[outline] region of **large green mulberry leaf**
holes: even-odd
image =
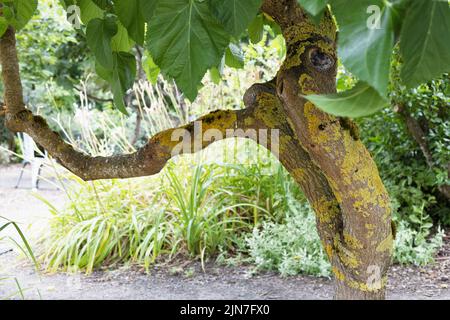
[[[367,116],[377,112],[388,106],[387,100],[381,96],[379,94],[375,89],[363,82],[358,82],[353,88],[344,92],[334,94],[322,95],[309,95],[304,97],[312,102],[319,108],[328,113],[338,116],[355,118]]]
[[[224,26],[227,32],[228,32],[237,38],[244,31],[257,15],[258,11],[262,4],[262,0],[210,0],[210,7],[212,12]]]
[[[414,0],[409,6],[401,33],[400,48],[404,63],[401,74],[402,79],[408,86],[413,87],[439,76],[443,73],[450,72],[450,8],[447,1]]]
[[[198,93],[198,88],[207,70],[212,67],[218,65],[229,42],[229,36],[211,13],[207,2],[195,0],[159,0],[155,14],[149,25],[148,38],[148,46],[155,63],[160,67],[163,74],[173,78],[184,93],[190,100],[194,100]]]
[[[345,67],[360,79],[373,87],[383,96],[387,96],[387,92],[390,70],[390,64],[395,38],[395,24],[393,7],[383,0],[331,0],[332,9],[337,19],[339,26],[339,55]]]

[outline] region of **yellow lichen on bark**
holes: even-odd
[[[355,210],[362,213],[369,212],[372,208],[377,206],[385,209],[386,213],[384,218],[388,218],[391,212],[390,208],[390,204],[387,193],[376,166],[368,151],[360,141],[355,141],[349,134],[344,136],[344,143],[345,153],[340,167],[342,180],[349,188],[353,190],[351,196],[355,200],[353,204]]]
[[[331,56],[334,56],[335,54],[335,46],[333,42],[331,41],[329,41],[319,40],[315,42],[314,45],[322,50],[322,52],[323,52]]]
[[[286,70],[294,67],[298,67],[302,65],[302,62],[301,57],[304,53],[306,51],[306,47],[302,46],[303,47],[299,47],[295,52],[290,54],[286,61],[282,66],[281,68],[286,69]]]
[[[325,251],[330,261],[332,260],[333,256],[333,248],[331,244],[326,244],[324,243],[323,245],[325,249]]]
[[[341,242],[341,236],[340,234],[336,234],[334,240],[334,246],[335,248],[340,261],[343,265],[350,268],[355,269],[359,267],[361,263],[361,259],[359,257],[359,250],[357,250]]]
[[[357,289],[364,292],[376,292],[378,291],[387,284],[388,278],[386,277],[381,278],[378,283],[370,284],[367,282],[360,282],[353,280],[349,280],[345,282],[352,288]]]
[[[372,238],[374,234],[375,226],[374,224],[367,223],[365,224],[365,228],[367,231],[366,238],[368,239]]]
[[[335,143],[336,142],[342,140],[342,134],[335,118],[330,116],[324,119],[323,114],[315,105],[308,101],[304,106],[304,113],[306,120],[307,118],[308,131],[311,141],[317,146],[322,147],[326,152],[331,152]]]
[[[197,120],[202,123],[203,133],[210,129],[217,129],[223,131],[228,129],[232,129],[236,127],[237,117],[236,113],[231,111],[217,111]]]
[[[318,91],[318,89],[313,78],[310,75],[306,74],[302,74],[299,79],[299,87],[301,92],[306,95],[312,94],[316,94]]]
[[[250,126],[254,125],[255,121],[256,120],[252,117],[248,117],[244,119],[244,123],[246,126]]]
[[[306,178],[306,170],[302,168],[297,168],[292,171],[292,173],[291,173],[297,183],[304,183]]]
[[[360,240],[359,240],[355,237],[344,231],[343,236],[344,234],[344,240],[348,247],[349,247],[353,249],[362,249],[363,247],[363,246]]]
[[[393,237],[391,233],[388,237],[380,242],[376,249],[377,252],[383,252],[387,251],[392,252],[393,248]]]
[[[330,200],[324,196],[318,200],[313,202],[312,205],[313,208],[319,221],[324,224],[332,222],[337,218],[340,213],[339,206],[339,204],[334,200]]]
[[[174,149],[183,141],[181,140],[187,137],[192,144],[194,140],[200,141],[202,145],[212,143],[209,141],[203,141],[203,137],[206,131],[214,129],[220,131],[225,138],[226,130],[235,128],[237,123],[237,116],[235,111],[225,111],[219,110],[201,118],[195,122],[175,129],[170,129],[159,133],[150,139],[150,144],[157,146],[158,152],[158,156],[163,158],[169,156]],[[184,134],[188,134],[188,136],[184,137]],[[198,128],[196,131],[196,124]]]
[[[279,107],[279,102],[274,95],[269,93],[263,92],[258,95],[257,99],[258,107],[255,112],[255,117],[264,123],[267,127],[274,128],[279,128],[282,124],[286,122],[286,118],[284,114]]]
[[[332,271],[336,279],[343,282],[345,281],[345,277],[344,273],[337,268],[338,267],[333,266],[332,269]]]

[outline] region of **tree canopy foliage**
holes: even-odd
[[[165,77],[174,79],[187,98],[195,100],[203,78],[208,69],[218,70],[223,63],[233,67],[243,67],[235,44],[242,36],[249,35],[250,39],[257,39],[265,23],[275,24],[271,18],[258,12],[263,0],[150,0],[60,0],[67,11],[69,20],[75,23],[79,18],[88,44],[96,59],[97,73],[110,84],[115,100],[116,107],[125,113],[124,94],[133,84],[136,74],[136,59],[130,52],[135,43],[144,47],[154,66],[153,71],[160,70]],[[307,96],[311,101],[324,110],[335,115],[357,117],[371,114],[386,106],[390,76],[390,67],[394,45],[399,44],[403,62],[399,80],[410,88],[431,80],[450,70],[450,43],[446,35],[450,29],[450,8],[447,0],[363,0],[359,1],[343,0],[298,0],[299,4],[305,8],[317,22],[329,5],[339,25],[339,54],[344,66],[360,80],[355,86],[347,92],[325,96]],[[0,19],[0,35],[11,25],[20,31],[32,17],[37,7],[38,0],[2,0],[4,14]]]

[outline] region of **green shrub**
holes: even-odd
[[[446,226],[450,226],[450,201],[440,193],[439,186],[450,185],[449,169],[450,161],[450,124],[449,120],[450,90],[450,76],[446,74],[439,78],[413,89],[407,89],[398,81],[394,81],[390,91],[391,107],[371,117],[360,120],[361,134],[364,142],[372,153],[379,168],[382,177],[396,206],[399,220],[408,221],[410,227],[417,229],[419,225],[417,221],[421,220],[416,214],[423,214],[415,208],[423,206],[428,217],[427,222]],[[404,105],[411,118],[415,120],[424,134],[423,139],[427,146],[430,159],[427,161],[423,151],[409,132],[404,118],[397,111],[399,105]],[[393,78],[398,77],[401,64],[397,61],[393,61]]]
[[[428,237],[428,232],[418,231],[413,228],[405,221],[401,221],[398,226],[397,237],[395,241],[394,261],[401,264],[412,264],[418,266],[423,266],[433,262],[436,254],[443,245],[443,239],[444,233],[441,229],[432,237]]]
[[[279,224],[272,222],[264,222],[260,228],[255,228],[253,233],[245,237],[248,253],[250,257],[249,261],[255,264],[258,269],[278,271],[283,275],[296,275],[301,273],[327,277],[330,273],[330,265],[321,245],[320,239],[315,229],[316,225],[314,215],[307,205],[298,203],[297,209],[287,214],[284,224]]]

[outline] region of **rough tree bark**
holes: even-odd
[[[252,85],[243,97],[246,109],[239,111],[218,111],[199,119],[204,124],[200,135],[212,127],[223,133],[228,129],[278,129],[280,133],[279,144],[280,160],[301,187],[316,213],[318,230],[326,252],[331,262],[335,280],[335,299],[384,299],[386,277],[391,258],[393,240],[389,199],[374,162],[359,138],[356,126],[350,120],[339,118],[326,114],[304,99],[303,95],[335,92],[337,62],[336,45],[336,27],[331,14],[327,12],[319,25],[311,22],[295,0],[266,0],[261,9],[281,26],[287,45],[287,56],[275,79],[268,83]],[[172,156],[172,150],[179,142],[170,138],[175,129],[162,132],[150,139],[147,145],[133,154],[109,157],[91,157],[75,150],[50,129],[44,119],[34,115],[24,107],[16,50],[14,30],[8,29],[0,43],[0,61],[3,67],[3,79],[5,86],[6,122],[11,131],[24,131],[31,136],[65,167],[85,180],[134,177],[156,174]],[[200,148],[193,146],[187,152],[197,152],[214,141],[202,141]],[[193,133],[193,123],[183,127]]]

